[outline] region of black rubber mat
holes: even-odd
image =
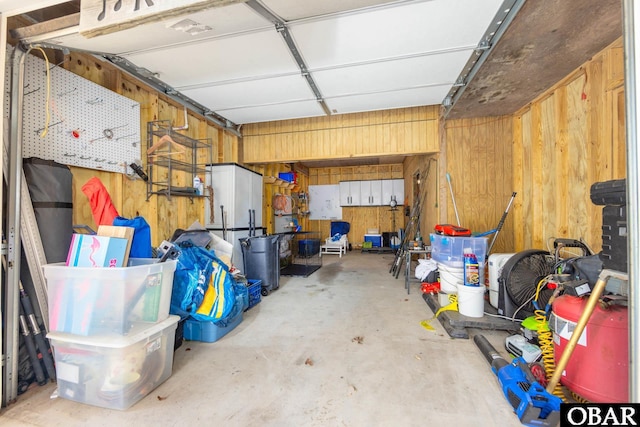
[[[280,270],[280,274],[283,276],[298,276],[307,277],[317,270],[322,266],[320,265],[307,265],[295,264],[291,264],[286,267]]]

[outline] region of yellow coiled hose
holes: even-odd
[[[546,318],[546,314],[545,310],[536,308],[534,312],[534,317],[537,324],[538,340],[540,348],[542,352],[542,362],[545,370],[545,374],[548,382],[551,379],[555,371],[555,363],[552,333],[548,326]],[[552,392],[552,394],[560,398],[565,402],[567,401],[559,381]],[[536,304],[538,299],[540,291],[547,282],[546,278],[538,282],[535,298]]]

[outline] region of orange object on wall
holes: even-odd
[[[94,220],[96,226],[105,225],[112,225],[115,218],[119,215],[112,202],[109,194],[102,182],[97,177],[93,177],[86,182],[82,187],[83,193],[88,197]]]

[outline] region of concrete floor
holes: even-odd
[[[387,272],[394,256],[390,254],[363,254],[353,251],[343,257],[324,255],[322,268],[307,278],[281,277],[281,287],[244,314],[243,323],[215,344],[187,341],[175,352],[172,376],[142,400],[126,411],[109,410],[51,397],[56,384],[33,388],[0,413],[0,424],[4,426],[149,426],[219,425],[234,426],[474,426],[521,426],[505,399],[489,365],[471,340],[452,340],[437,321],[432,321],[435,331],[426,330],[419,322],[434,316],[423,299],[416,282],[407,296],[402,278],[396,279]],[[471,334],[483,333],[502,354],[505,332],[470,330]]]

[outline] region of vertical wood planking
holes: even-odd
[[[572,202],[568,210],[568,220],[572,235],[567,237],[587,239],[590,234],[587,228],[587,216],[589,212],[587,203],[591,203],[589,196],[589,189],[592,182],[588,173],[588,163],[595,166],[597,159],[589,158],[589,151],[587,145],[586,100],[583,96],[586,85],[586,76],[582,74],[567,86],[567,108],[569,131],[569,155],[571,162],[566,189]]]
[[[255,164],[273,162],[288,163],[306,160],[324,160],[349,157],[367,157],[394,154],[420,154],[437,152],[439,148],[437,106],[407,108],[378,112],[357,113],[307,119],[289,120],[275,122],[246,124],[243,129],[244,162]],[[308,150],[301,150],[300,146],[308,146]]]
[[[618,40],[544,93],[530,104],[514,115],[514,131],[515,141],[513,161],[514,169],[514,186],[523,190],[522,205],[516,203],[516,220],[523,225],[515,228],[525,232],[516,234],[516,251],[541,246],[545,248],[549,239],[555,237],[582,238],[596,252],[601,249],[601,207],[593,205],[590,199],[590,188],[593,183],[626,176],[626,169],[615,160],[619,153],[624,153],[624,137],[620,137],[624,115],[622,83],[623,73],[622,40]],[[528,156],[532,156],[531,168],[526,163]],[[537,209],[541,214],[529,214],[531,209]],[[526,200],[531,200],[531,206],[526,206]],[[526,119],[530,114],[530,126]]]
[[[517,192],[517,196],[514,202],[511,215],[514,219],[515,229],[519,230],[513,234],[513,238],[514,244],[513,251],[520,251],[525,245],[524,238],[524,234],[520,231],[525,221],[524,214],[524,200],[527,196],[524,193],[523,148],[523,136],[522,115],[516,115],[513,119],[513,142],[512,163],[513,189]]]

